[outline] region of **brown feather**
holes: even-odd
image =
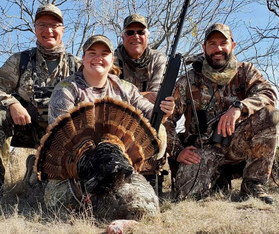
[[[48,127],[46,135],[42,138],[41,143],[36,156],[35,169],[38,173],[39,179],[58,179],[77,178],[76,164],[82,155],[84,151],[91,147],[95,148],[98,143],[105,140],[121,146],[125,155],[137,171],[140,171],[143,163],[149,159],[161,149],[161,143],[157,136],[156,132],[151,126],[149,122],[143,115],[141,111],[125,102],[124,102],[107,97],[102,99],[97,100],[93,103],[81,103],[76,107],[69,111],[69,114],[59,116],[53,124]]]

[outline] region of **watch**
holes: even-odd
[[[233,102],[232,106],[236,108],[239,108],[242,112],[243,108],[243,104],[239,101],[236,101],[234,102]]]

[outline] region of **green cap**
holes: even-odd
[[[45,4],[47,5],[40,6],[37,10],[35,17],[35,23],[37,19],[43,15],[52,15],[58,19],[62,24],[63,22],[63,15],[60,9],[54,5],[52,4]]]
[[[95,35],[90,37],[89,37],[85,43],[84,42],[83,49],[83,50],[84,55],[86,51],[94,44],[98,42],[105,44],[109,49],[113,55],[114,51],[113,45],[110,40],[110,38],[109,40],[106,36],[100,35]]]
[[[233,41],[233,36],[231,30],[227,25],[219,23],[216,23],[214,24],[207,29],[205,35],[205,41],[207,40],[209,36],[212,32],[217,31],[223,34],[228,40],[230,37]]]
[[[138,23],[142,24],[146,29],[147,27],[147,23],[145,17],[142,16],[138,14],[131,14],[131,15],[125,18],[123,26],[123,30],[129,26],[130,24],[134,23]]]

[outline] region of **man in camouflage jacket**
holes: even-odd
[[[37,39],[37,47],[24,52],[29,54],[28,61],[22,61],[27,65],[22,72],[20,66],[22,52],[16,53],[9,58],[0,69],[0,154],[1,158],[0,163],[0,187],[2,192],[4,180],[5,167],[9,160],[9,142],[7,139],[12,136],[18,140],[14,146],[25,147],[34,147],[38,146],[40,138],[45,132],[47,125],[48,118],[47,114],[49,97],[53,86],[54,86],[65,77],[77,70],[80,65],[80,59],[66,52],[62,39],[64,31],[63,20],[63,15],[59,8],[51,4],[40,6],[36,12],[34,25]]]
[[[167,59],[165,55],[161,52],[156,50],[151,49],[148,45],[148,41],[150,32],[148,31],[146,19],[142,16],[138,14],[133,14],[125,18],[123,26],[123,30],[122,35],[123,44],[119,45],[115,52],[116,60],[115,64],[120,67],[122,71],[121,78],[130,82],[136,86],[144,97],[154,104],[157,96],[157,92],[159,91],[161,82],[163,78],[164,71]]]
[[[167,59],[165,55],[160,51],[151,49],[148,45],[148,41],[150,32],[148,30],[148,25],[145,18],[141,15],[137,14],[132,14],[124,19],[122,36],[123,44],[119,45],[115,52],[116,59],[115,64],[121,68],[122,74],[120,74],[120,78],[130,82],[136,86],[144,97],[154,104],[161,84]],[[165,156],[160,163],[159,161],[160,166],[156,165],[146,165],[146,171],[142,172],[155,188],[155,175],[156,171],[160,171],[159,167],[165,163]],[[159,176],[160,185],[164,176]],[[160,189],[161,191],[161,184]]]
[[[186,76],[180,78],[176,84],[174,91],[175,103],[176,107],[173,115],[167,124],[168,134],[168,151],[172,158],[179,162],[179,167],[176,175],[175,190],[178,199],[183,199],[191,195],[202,197],[207,195],[217,186],[225,188],[236,175],[236,170],[232,173],[228,171],[231,165],[239,165],[234,168],[241,168],[240,174],[243,178],[240,194],[240,198],[246,198],[250,196],[258,197],[267,203],[273,203],[273,198],[265,193],[264,186],[268,179],[272,168],[277,142],[277,137],[279,114],[275,107],[277,99],[276,95],[270,84],[250,62],[239,62],[233,54],[236,44],[230,29],[227,25],[219,24],[214,24],[206,30],[205,38],[203,46],[204,54],[199,56],[192,64],[192,69],[187,72],[190,84],[189,88]],[[185,118],[185,133],[178,135],[175,130],[175,124],[183,114]],[[225,178],[220,177],[222,170]],[[228,182],[218,184],[221,180]],[[193,100],[192,102],[190,92],[192,93]]]

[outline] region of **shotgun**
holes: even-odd
[[[181,54],[176,54],[176,50],[183,25],[188,6],[190,2],[190,0],[185,0],[180,14],[180,18],[177,27],[170,53],[166,67],[163,80],[155,102],[151,118],[151,123],[152,127],[156,129],[158,131],[164,114],[166,114],[164,112],[160,110],[160,104],[162,100],[165,100],[165,98],[172,95],[173,90],[180,67],[182,56]]]

